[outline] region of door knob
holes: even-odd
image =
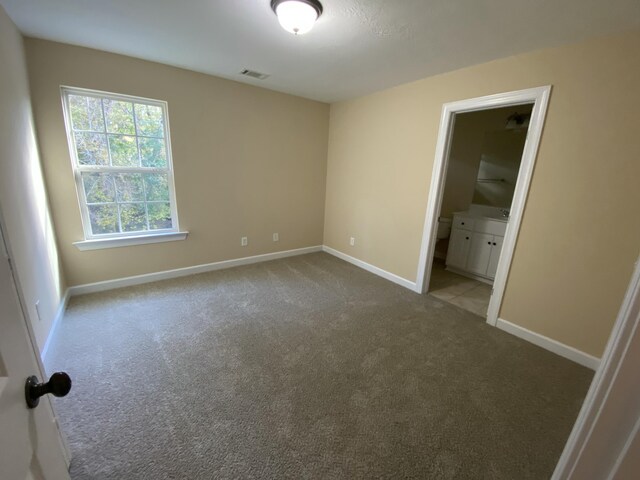
[[[31,376],[26,380],[25,389],[25,397],[28,408],[35,408],[39,403],[39,398],[46,394],[52,394],[57,397],[63,397],[67,395],[71,389],[72,383],[68,374],[64,372],[57,372],[52,375],[47,383],[39,383],[37,376]]]

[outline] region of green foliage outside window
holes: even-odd
[[[172,222],[163,108],[158,106],[93,96],[68,94],[68,104],[77,162],[81,168],[81,178],[93,235],[151,231],[173,228]],[[112,167],[99,172],[90,171],[94,167]]]

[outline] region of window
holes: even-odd
[[[62,92],[65,115],[65,120],[85,235],[85,240],[104,240],[146,236],[150,237],[179,232],[175,198],[166,102],[80,89],[63,88]]]

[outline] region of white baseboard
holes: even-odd
[[[323,245],[271,253],[164,271],[69,287],[62,298],[46,342],[42,350],[41,356],[44,360],[55,331],[63,315],[70,297],[76,295],[103,291],[168,279],[251,264],[323,251],[394,283],[418,293],[418,288],[416,283],[327,246]],[[593,370],[597,369],[600,359],[503,319],[498,318],[496,327],[509,333]]]
[[[61,299],[56,312],[55,316],[53,320],[46,340],[41,352],[41,359],[44,361],[54,334],[63,316],[70,297],[70,289],[68,288]]]
[[[534,332],[505,320],[498,318],[496,327],[520,338],[593,370],[598,368],[600,361],[598,358],[540,334]],[[416,292],[420,293],[415,282],[410,281],[334,249],[324,245],[321,250],[397,284]]]
[[[380,268],[353,257],[327,246],[323,244],[322,249],[323,251],[370,272],[383,278],[413,291],[419,293],[416,283],[403,278],[397,275],[384,270]]]
[[[238,266],[251,264],[322,251],[322,246],[309,247],[271,253],[211,263],[152,273],[87,284],[69,287],[69,292],[70,296],[97,292],[152,282],[229,268]]]
[[[500,318],[497,319],[496,327],[520,338],[575,362],[593,370],[597,369],[600,363],[600,359],[591,355],[564,344],[552,339]]]

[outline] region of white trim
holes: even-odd
[[[206,264],[128,277],[81,285],[73,286],[68,289],[71,296],[108,290],[185,276],[251,264],[322,251],[322,246],[308,247],[253,256],[234,259]]]
[[[606,480],[614,480],[619,468],[628,455],[631,455],[630,449],[632,444],[636,438],[640,433],[640,417],[638,417],[634,426],[624,445],[619,454],[613,467],[610,472],[609,476]]]
[[[498,319],[495,326],[500,329],[545,349],[593,370],[597,369],[600,363],[600,359],[577,349],[540,334],[532,331],[503,319]],[[409,289],[417,293],[421,293],[416,283],[408,280],[351,256],[327,246],[323,245],[321,250],[399,285]]]
[[[638,259],[624,299],[602,358],[575,424],[552,476],[552,480],[559,480],[570,479],[577,465],[582,461],[582,455],[586,446],[590,441],[596,425],[602,412],[607,405],[608,398],[623,364],[630,361],[627,355],[631,343],[640,333],[640,259]],[[615,438],[614,433],[619,433],[610,431],[610,438]],[[616,447],[611,442],[607,442],[611,448]]]
[[[600,362],[598,358],[555,340],[512,323],[503,319],[499,318],[495,326],[500,329],[529,342],[584,366],[593,370],[596,370]]]
[[[82,251],[122,247],[127,246],[185,240],[190,232],[170,232],[168,233],[161,233],[114,238],[96,239],[87,240],[75,242],[72,244]]]
[[[525,203],[530,184],[551,90],[551,85],[529,89],[492,95],[449,103],[443,106],[432,174],[416,279],[416,284],[419,292],[426,293],[429,284],[436,241],[438,216],[441,209],[442,198],[446,177],[449,153],[453,132],[454,114],[533,103],[534,104],[521,164],[501,253],[493,286],[493,292],[488,309],[487,324],[496,325],[508,274],[522,218]]]
[[[419,292],[415,283],[411,281],[389,272],[351,256],[327,246],[323,244],[322,251],[323,251],[361,268],[385,279],[418,293]]]
[[[52,339],[59,324],[64,315],[70,296],[70,289],[67,289],[61,299],[57,309],[44,345],[40,354],[43,363],[45,359],[50,346]]]
[[[85,240],[101,240],[105,238],[124,238],[132,233],[120,232],[109,234],[93,235],[85,191],[81,176],[85,172],[100,172],[119,173],[123,172],[146,173],[162,172],[167,175],[172,226],[168,230],[173,233],[180,233],[178,216],[171,143],[168,105],[166,101],[89,89],[62,85],[60,88],[64,121],[76,190],[84,232]],[[163,114],[164,141],[166,152],[166,167],[162,168],[134,167],[125,167],[81,165],[77,157],[75,134],[72,124],[69,106],[69,95],[75,95],[112,100],[129,102],[133,104],[148,105],[159,107]],[[108,144],[108,131],[103,107],[101,107],[105,130],[104,134],[107,141],[107,152],[111,163],[111,150]],[[133,113],[136,144],[139,151],[138,139],[142,137],[138,133],[134,106]],[[147,201],[145,196],[145,216],[148,222]],[[120,212],[118,206],[118,224],[121,229]],[[133,232],[133,236],[141,235],[141,232]],[[120,203],[116,199],[116,204]]]

